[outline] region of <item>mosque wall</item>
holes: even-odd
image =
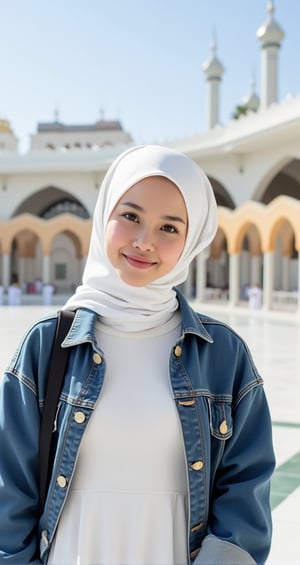
[[[87,173],[51,173],[37,174],[33,175],[24,173],[16,175],[12,174],[6,176],[6,181],[4,187],[0,185],[0,219],[6,220],[19,213],[26,212],[30,212],[37,213],[47,205],[48,200],[62,199],[64,196],[77,199],[86,209],[90,215],[92,215],[98,192],[99,174],[88,171]],[[46,189],[50,189],[51,194],[47,199],[44,192]],[[55,194],[54,188],[60,194]]]
[[[218,289],[228,289],[227,299],[230,300],[232,272],[236,272],[236,286],[239,290],[239,296],[232,299],[236,302],[245,298],[243,289],[256,282],[265,285],[265,273],[269,271],[269,293],[280,292],[293,292],[299,286],[300,220],[300,144],[291,142],[280,147],[258,147],[256,151],[238,157],[233,153],[209,159],[202,154],[194,157],[211,179],[217,197],[219,229],[206,261],[200,266],[205,269],[205,285],[214,289],[213,297],[217,295]],[[36,279],[51,281],[59,292],[70,292],[80,281],[87,254],[93,213],[100,185],[105,172],[105,163],[86,166],[86,170],[56,170],[50,160],[48,170],[11,173],[6,176],[5,185],[0,186],[0,278],[6,288],[15,272],[18,276],[19,282],[26,288]],[[197,271],[200,267],[194,264],[187,294],[198,294],[201,300],[205,300],[205,292],[197,287]],[[86,218],[70,213],[62,213],[64,200],[80,206],[86,214]],[[57,204],[58,208],[54,212],[54,217],[46,219],[42,217],[44,210]],[[71,154],[68,166],[72,169]],[[221,299],[226,295],[222,291]],[[239,264],[234,267],[236,259]]]
[[[268,205],[252,201],[245,202],[242,206],[233,210],[218,206],[218,231],[209,251],[206,264],[207,276],[206,284],[214,288],[228,287],[229,281],[230,261],[233,256],[239,257],[238,285],[240,289],[257,281],[262,285],[264,256],[268,254],[274,254],[273,289],[290,292],[298,287],[298,254],[300,250],[300,201],[290,197],[281,195],[275,199]],[[0,257],[2,261],[0,268],[0,276],[8,282],[8,276],[17,271],[20,284],[27,284],[38,278],[44,281],[48,279],[55,285],[59,292],[70,292],[80,282],[83,268],[88,251],[92,222],[91,218],[85,219],[69,214],[63,214],[50,219],[43,219],[27,213],[19,215],[9,220],[0,222]],[[5,273],[5,259],[10,257],[10,268]]]
[[[284,34],[274,18],[274,4],[267,2],[268,19],[257,31],[262,53],[261,101],[254,91],[254,83],[245,103],[246,115],[223,126],[219,122],[220,84],[225,68],[217,57],[217,45],[213,42],[211,55],[203,67],[207,80],[209,129],[205,134],[167,144],[187,154],[201,166],[210,179],[215,192],[218,205],[218,230],[209,250],[195,260],[185,288],[187,295],[196,297],[200,301],[215,299],[226,300],[233,306],[246,297],[244,290],[256,282],[262,287],[264,307],[273,308],[275,299],[296,300],[300,312],[300,175],[300,97],[288,97],[279,104],[277,98],[278,62],[279,49]],[[7,120],[0,120],[0,279],[6,288],[15,274],[21,285],[27,285],[36,279],[46,282],[51,281],[60,292],[71,292],[80,281],[88,250],[94,208],[103,177],[111,161],[133,142],[118,122],[106,122],[102,120],[89,126],[65,126],[56,120],[51,124],[39,124],[37,135],[31,136],[31,150],[24,156],[18,155],[16,139]]]

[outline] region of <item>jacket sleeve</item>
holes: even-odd
[[[257,372],[247,348],[243,348],[236,357],[235,370],[232,415],[233,434],[225,443],[224,450],[211,487],[211,497],[207,536],[202,543],[202,547],[195,561],[195,565],[206,564],[230,564],[255,563],[262,565],[266,560],[270,549],[272,530],[270,499],[270,479],[275,466],[275,461],[272,440],[272,428],[270,414],[262,382]]]
[[[203,539],[201,550],[198,556],[194,562],[194,565],[256,565],[256,563],[249,553],[237,546],[229,542],[223,540],[212,535],[208,535]]]
[[[0,564],[13,563],[41,563],[37,557],[38,541],[38,505],[39,501],[38,480],[40,412],[37,399],[37,388],[32,367],[37,366],[40,349],[40,341],[37,331],[22,344],[11,363],[9,370],[5,372],[0,382],[0,533]]]

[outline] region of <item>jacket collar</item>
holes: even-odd
[[[95,326],[97,317],[96,313],[88,309],[83,308],[79,308],[76,312],[72,325],[67,335],[62,344],[63,347],[67,347],[86,342],[91,342],[96,349],[98,349],[95,339]],[[189,304],[187,300],[181,292],[176,287],[176,292],[182,319],[182,326],[183,336],[189,333],[194,334],[208,342],[213,344],[213,339],[204,326],[199,316]]]
[[[203,324],[200,318],[200,315],[194,311],[183,294],[176,288],[177,297],[179,304],[181,314],[182,318],[182,323],[183,335],[188,333],[192,333],[196,335],[210,343],[214,341],[212,337],[206,329]]]
[[[70,329],[67,335],[62,343],[62,347],[74,346],[81,343],[87,342],[91,342],[96,349],[98,349],[97,344],[95,338],[95,326],[97,318],[97,314],[89,309],[83,308],[79,308],[76,312]]]

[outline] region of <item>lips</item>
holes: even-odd
[[[147,258],[140,256],[123,254],[124,257],[130,265],[136,268],[145,269],[146,269],[156,264],[156,262],[152,261]]]

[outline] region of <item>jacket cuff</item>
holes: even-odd
[[[210,534],[203,539],[200,551],[193,563],[193,565],[256,565],[256,563],[247,551],[232,543],[218,538],[215,536]]]

